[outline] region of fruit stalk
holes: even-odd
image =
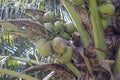
[[[89,36],[87,32],[83,26],[81,21],[79,17],[77,16],[79,16],[76,12],[74,8],[67,2],[65,0],[61,0],[63,4],[67,10],[71,18],[77,29],[80,34],[80,36],[82,40],[85,47],[88,47],[89,45]]]
[[[80,78],[82,74],[81,73],[71,62],[69,62],[65,64],[78,78]]]
[[[78,78],[81,77],[81,73],[71,62],[73,51],[72,47],[71,46],[67,46],[67,49],[63,54],[58,60],[59,62],[67,66]]]
[[[105,39],[103,31],[102,25],[98,11],[97,6],[98,8],[96,0],[89,0],[90,15],[90,16],[93,29],[93,33],[95,45],[95,47],[103,50],[106,51],[107,49],[105,41]],[[105,53],[104,53],[100,51],[96,51],[96,53],[97,57],[101,59],[105,59],[106,57]]]

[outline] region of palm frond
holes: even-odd
[[[16,72],[13,71],[0,68],[0,73],[9,75],[13,76],[17,76],[15,75],[20,73]],[[26,80],[39,80],[37,79],[32,77],[24,74],[22,74],[18,77],[25,79]]]

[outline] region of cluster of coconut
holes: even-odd
[[[44,14],[43,18],[44,22],[44,27],[48,30],[46,31],[50,31],[50,32],[55,34],[55,36],[54,37],[50,39],[46,39],[42,38],[36,42],[36,48],[37,52],[41,55],[40,56],[46,57],[54,55],[57,55],[57,58],[56,59],[60,62],[62,63],[66,63],[71,61],[72,57],[73,50],[71,46],[69,46],[68,41],[70,41],[72,37],[72,35],[76,30],[76,28],[73,22],[66,22],[61,20],[57,20],[55,15],[54,12],[50,11],[48,11]]]
[[[60,57],[58,58],[57,58],[60,63],[67,63],[71,61],[72,57],[73,50],[72,47],[67,44],[66,40],[60,37],[55,37],[53,40],[49,41],[45,40],[47,39],[42,39],[38,40],[38,42],[36,44],[36,48],[38,52],[40,55],[40,56],[47,57],[52,55],[56,55]]]
[[[111,23],[110,18],[110,16],[114,14],[115,10],[115,8],[112,3],[111,0],[98,0],[98,6],[99,4],[98,9],[100,14],[100,18],[103,26],[103,29],[106,29],[109,24]]]
[[[62,37],[63,39],[70,40],[71,36],[72,33],[76,31],[76,30],[75,26],[73,22],[67,22],[60,20],[55,20],[55,17],[54,12],[49,11],[45,13],[43,17],[44,21],[45,21],[44,25],[47,30],[51,32],[56,34],[58,36]]]

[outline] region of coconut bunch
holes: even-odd
[[[66,63],[71,61],[72,57],[73,50],[71,46],[69,46],[68,42],[64,39],[60,37],[55,37],[54,39],[50,41],[43,39],[38,40],[36,44],[36,48],[38,52],[40,55],[41,56],[45,57],[52,56],[56,55],[56,60],[57,58],[58,62],[62,63]]]
[[[36,44],[36,49],[40,56],[41,56],[45,57],[43,58],[48,57],[46,58],[51,57],[51,63],[57,63],[65,65],[70,71],[72,71],[71,75],[73,75],[73,74],[77,76],[79,76],[82,74],[80,72],[72,62],[72,58],[74,57],[72,57],[74,52],[74,48],[70,45],[70,43],[61,37],[55,37],[53,40],[49,41],[50,40],[40,39]]]
[[[109,26],[107,25],[110,25],[111,21],[110,20],[110,16],[112,16],[114,14],[115,10],[115,8],[112,3],[111,0],[98,0],[98,8],[100,16],[101,21],[103,26],[103,29],[105,29]]]
[[[54,13],[55,12],[49,11],[45,13],[43,17],[44,22],[44,26],[47,30],[49,33],[50,31],[53,36],[52,38],[54,38],[56,36],[62,37],[63,39],[70,40],[72,36],[72,35],[76,30],[75,26],[73,22],[66,22],[62,20],[58,20],[58,19]]]
[[[71,40],[72,36],[72,35],[76,30],[75,26],[73,22],[66,22],[61,20],[57,20],[56,15],[55,16],[54,12],[50,11],[47,11],[43,16],[45,30],[46,28],[48,32],[51,32],[52,38],[48,39],[50,38],[47,39],[43,38],[39,39],[36,43],[36,48],[38,52],[40,55],[41,56],[45,57],[57,55],[57,57],[55,57],[59,60],[58,61],[62,63],[70,61],[72,57],[72,53],[73,53],[72,49],[69,45],[67,40]],[[58,56],[62,56],[60,57],[58,59]],[[65,58],[68,57],[70,58]],[[66,55],[63,55],[64,54]]]
[[[72,35],[76,32],[76,28],[73,22],[72,21],[68,22],[66,22],[57,18],[54,12],[50,11],[48,11],[44,13],[43,18],[44,22],[44,26],[48,33],[49,32],[50,32],[52,36],[49,38],[43,38],[39,39],[36,43],[36,48],[38,52],[40,55],[41,56],[45,57],[57,55],[57,56],[58,61],[62,63],[67,62],[63,60],[66,59],[66,57],[70,57],[68,59],[69,62],[71,60],[73,51],[71,47],[69,45],[70,41],[72,41],[72,37],[73,37]],[[58,56],[59,56],[61,57],[58,58]],[[66,55],[63,55],[64,54]]]
[[[39,55],[45,58],[51,57],[50,58],[50,62],[53,63],[59,63],[67,66],[74,74],[79,76],[80,74],[79,70],[73,65],[71,61],[72,61],[73,51],[74,51],[71,45],[70,45],[73,40],[73,36],[77,31],[77,30],[73,22],[72,21],[66,22],[64,20],[60,20],[55,13],[51,11],[46,11],[48,12],[45,12],[43,16],[42,17],[42,18],[44,22],[43,24],[45,29],[46,29],[48,34],[50,33],[51,35],[46,36],[46,38],[44,37],[43,39],[43,37],[36,42],[36,49]]]

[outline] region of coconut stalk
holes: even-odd
[[[79,78],[80,78],[82,74],[81,73],[71,62],[69,62],[65,64],[75,75],[76,76]]]
[[[96,0],[89,0],[90,15],[93,31],[93,34],[95,46],[95,48],[103,49],[101,50],[107,51],[107,47],[105,41],[105,39],[103,31],[102,25],[99,14],[97,7],[97,3]],[[106,57],[105,53],[100,51],[96,51],[96,54],[99,59],[105,59]]]
[[[118,52],[116,58],[116,63],[114,69],[114,74],[116,77],[119,73],[120,75],[120,49],[119,47]]]
[[[85,47],[88,47],[89,45],[89,36],[87,32],[82,24],[82,22],[80,21],[82,21],[79,16],[75,10],[69,3],[64,0],[61,0],[61,1],[67,10],[70,16],[78,31],[82,40]]]

